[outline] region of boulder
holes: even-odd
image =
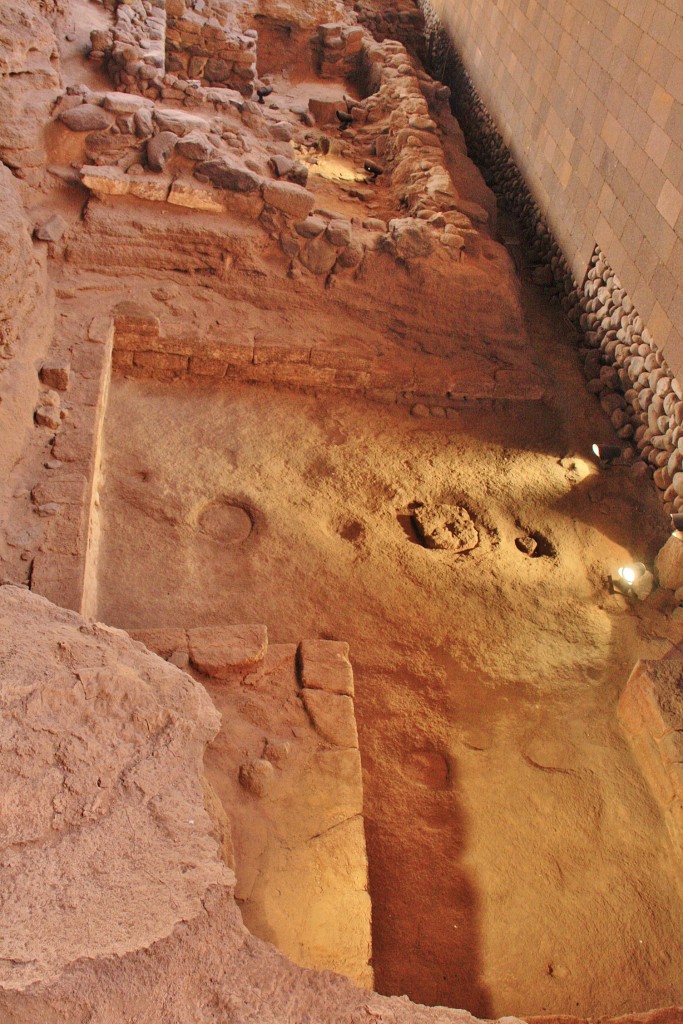
[[[159,172],[163,170],[168,160],[172,154],[178,142],[178,136],[174,133],[170,131],[162,131],[149,139],[146,146],[147,160],[149,167],[153,170]]]
[[[263,187],[263,197],[265,202],[283,212],[290,217],[302,220],[311,212],[315,204],[315,197],[313,193],[293,183],[277,181],[279,182],[266,182]]]
[[[337,259],[337,249],[332,245],[323,237],[319,236],[311,241],[304,251],[300,254],[300,258],[303,265],[312,273],[316,275],[323,275],[329,273],[332,269]]]
[[[86,103],[65,111],[59,115],[59,119],[72,131],[81,132],[98,131],[109,127],[113,122],[112,115],[99,106],[90,103]]]
[[[260,188],[262,180],[258,174],[248,170],[235,161],[226,156],[222,156],[202,163],[195,168],[195,173],[219,188],[240,193],[247,193],[255,191]]]

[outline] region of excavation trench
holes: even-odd
[[[665,535],[658,498],[623,466],[600,473],[590,457],[591,442],[612,429],[577,372],[572,338],[538,291],[525,283],[523,318],[509,256],[495,241],[496,203],[465,154],[460,131],[438,101],[415,119],[402,144],[393,126],[422,109],[422,88],[435,97],[439,86],[414,77],[404,54],[374,53],[375,71],[389,61],[382,102],[365,110],[358,129],[338,122],[370,88],[359,73],[314,78],[325,49],[312,31],[258,16],[260,70],[275,93],[253,133],[231,110],[228,137],[250,155],[269,197],[298,186],[272,177],[272,156],[305,161],[316,217],[221,192],[189,183],[170,199],[177,174],[190,176],[190,157],[169,159],[168,201],[129,185],[117,164],[90,175],[94,196],[67,252],[69,273],[87,289],[156,302],[155,313],[128,310],[133,338],[116,347],[98,467],[99,512],[94,518],[86,577],[86,610],[112,626],[157,633],[157,649],[187,669],[187,630],[204,625],[264,624],[271,644],[264,673],[239,693],[208,683],[225,724],[213,751],[217,819],[228,814],[246,839],[237,857],[239,899],[249,926],[265,940],[287,933],[287,951],[305,965],[320,966],[319,949],[296,943],[298,930],[331,949],[365,882],[349,861],[328,859],[320,889],[330,891],[319,922],[300,920],[309,866],[292,837],[305,815],[325,825],[308,836],[321,863],[337,828],[347,830],[349,851],[367,843],[374,979],[377,990],[479,1014],[615,1014],[679,1001],[683,935],[678,863],[661,816],[616,721],[616,703],[636,659],[667,652],[671,627],[663,604],[636,606],[606,587],[606,577],[624,560],[651,562]],[[313,783],[307,766],[318,757],[298,702],[295,645],[317,639],[349,643],[365,795],[361,807],[345,765],[329,757]],[[262,839],[274,818],[258,801],[284,758],[298,766],[303,803],[292,802],[281,818],[278,857]],[[444,209],[419,226],[420,193],[406,207],[413,158]],[[40,592],[66,604],[60,571],[36,558],[32,582]],[[70,165],[83,142],[55,126],[54,161]],[[78,372],[97,391],[92,365],[108,329],[93,332]],[[78,458],[73,434],[63,429],[54,447],[69,465]],[[249,897],[261,869],[273,882],[256,910]],[[402,111],[391,82],[400,73],[412,107]],[[318,132],[308,139],[299,119],[315,108]],[[347,973],[363,981],[362,942]],[[411,156],[413,132],[426,133],[424,154]],[[292,737],[271,739],[281,712]],[[364,164],[387,158],[390,169],[374,176]],[[105,405],[106,385],[85,406]],[[148,273],[128,278],[134,264]]]
[[[364,776],[364,821],[368,852],[376,988],[427,1003],[464,1007],[481,1016],[508,1013],[613,1013],[674,1001],[682,952],[675,862],[664,827],[615,720],[616,699],[638,651],[657,648],[657,615],[643,626],[619,595],[609,595],[603,579],[638,537],[644,547],[657,545],[662,526],[655,500],[637,493],[628,473],[601,475],[586,456],[598,416],[557,339],[554,372],[560,386],[550,408],[475,409],[460,416],[416,418],[404,407],[387,408],[329,393],[317,397],[265,386],[165,384],[114,377],[105,424],[97,614],[105,622],[131,629],[176,628],[207,623],[263,622],[276,646],[312,637],[349,642],[356,686],[355,703]],[[465,552],[424,546],[406,534],[405,517],[416,504],[427,509],[466,508],[479,542]],[[551,315],[533,298],[536,332],[556,332]],[[541,537],[543,557],[529,557],[519,538]]]

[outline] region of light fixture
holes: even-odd
[[[618,576],[628,587],[632,587],[634,583],[642,577],[646,571],[646,566],[642,563],[635,563],[624,566],[618,568]]]
[[[620,446],[597,443],[592,444],[592,450],[594,454],[599,460],[601,464],[606,466],[620,458],[622,454],[622,450]]]

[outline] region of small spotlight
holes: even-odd
[[[618,578],[630,588],[646,573],[646,566],[642,563],[634,563],[629,565],[623,566],[618,568]]]
[[[607,465],[619,459],[622,454],[622,450],[620,446],[595,443],[591,446],[594,454],[599,460],[602,465]]]
[[[683,513],[674,513],[670,515],[673,534],[682,538],[683,538]]]

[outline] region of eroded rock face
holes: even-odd
[[[68,964],[87,958],[106,958],[145,948],[169,934],[179,921],[195,917],[209,885],[230,886],[233,875],[221,861],[202,800],[202,757],[205,744],[217,731],[220,718],[204,689],[185,674],[155,657],[118,630],[86,624],[76,615],[16,587],[0,589],[0,751],[0,836],[2,867],[0,874],[4,924],[0,936],[0,987],[6,1001],[30,984],[51,984]]]
[[[56,40],[52,28],[39,9],[40,5],[29,0],[5,0],[0,7],[0,109],[3,113],[0,119],[0,160],[14,168],[36,168],[44,161],[43,127],[48,119],[50,106],[60,85]]]
[[[32,247],[30,225],[22,206],[17,183],[9,170],[0,164],[0,358],[12,355],[12,346],[17,340],[22,322],[29,312],[35,299],[37,288],[37,263]]]

